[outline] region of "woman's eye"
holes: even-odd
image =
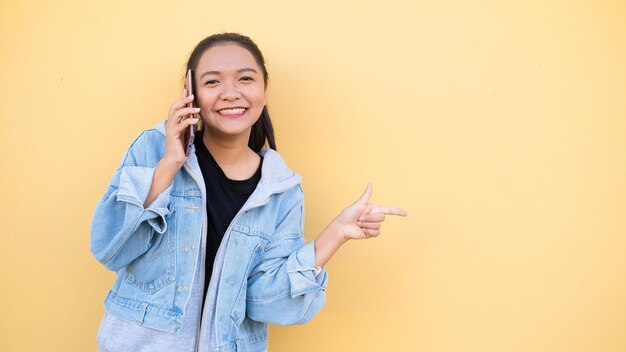
[[[254,80],[253,78],[248,76],[245,76],[240,79],[242,80],[252,81]]]
[[[216,80],[210,80],[205,83],[207,84],[215,84],[219,82]]]

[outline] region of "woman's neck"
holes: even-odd
[[[238,137],[228,140],[214,136],[205,130],[202,138],[204,144],[220,167],[229,178],[234,180],[247,179],[254,173],[260,162],[260,156],[247,146],[249,137],[246,138]]]

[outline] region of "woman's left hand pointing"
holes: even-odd
[[[407,212],[403,209],[369,203],[369,199],[372,193],[372,186],[369,182],[366,189],[361,197],[357,201],[347,208],[343,210],[341,214],[335,219],[338,223],[341,232],[346,240],[353,239],[366,239],[379,236],[381,232],[380,230],[381,224],[385,219],[385,215],[389,215],[408,216]]]

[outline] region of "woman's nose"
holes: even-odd
[[[221,94],[221,98],[224,100],[235,100],[240,98],[241,97],[241,93],[239,90],[235,85],[231,84],[225,84],[222,86],[223,90]]]

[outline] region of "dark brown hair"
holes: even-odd
[[[220,44],[236,44],[249,51],[262,71],[265,88],[267,86],[269,77],[263,56],[259,48],[249,37],[235,33],[222,33],[209,36],[198,43],[190,55],[185,72],[190,69],[195,71],[200,58],[205,51],[214,46]],[[264,107],[258,120],[252,127],[248,144],[251,149],[258,153],[264,147],[266,140],[269,148],[276,150],[276,145],[274,133],[267,105]],[[205,126],[202,124],[201,133],[204,133]]]

